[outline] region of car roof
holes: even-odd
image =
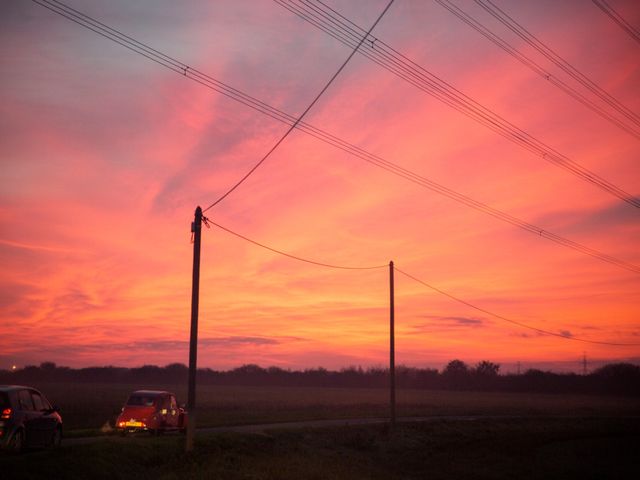
[[[8,392],[11,391],[15,391],[25,389],[35,390],[37,391],[35,388],[26,386],[16,385],[0,385],[0,391]]]
[[[167,391],[151,390],[139,390],[132,392],[131,395],[138,395],[153,396],[172,395],[176,396],[172,393]]]

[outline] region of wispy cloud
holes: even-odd
[[[148,363],[159,364],[171,363],[171,359],[182,359],[187,357],[189,348],[189,340],[159,339],[123,341],[83,341],[74,336],[75,340],[57,341],[46,344],[26,344],[12,348],[10,352],[6,352],[3,356],[15,363],[16,359],[31,359],[30,364],[49,360],[64,365],[109,364],[119,365]],[[225,337],[205,337],[198,340],[200,358],[209,358],[209,350],[213,349],[217,364],[233,366],[233,362],[241,361],[243,351],[246,358],[255,358],[256,353],[262,351],[271,352],[289,345],[306,341],[302,338],[287,336],[277,337],[255,336],[227,336]]]
[[[28,319],[42,308],[44,302],[40,297],[43,290],[33,285],[25,283],[0,283],[0,310],[8,317],[15,317]]]
[[[443,316],[424,315],[423,317],[431,320],[427,323],[419,324],[415,324],[411,327],[415,332],[420,332],[444,330],[467,329],[471,328],[474,329],[486,327],[490,323],[486,319],[475,317]]]
[[[51,246],[34,244],[30,244],[1,239],[0,240],[0,244],[18,249],[35,250],[37,251],[54,252],[66,253],[71,252],[77,253],[76,249],[67,248],[56,246]]]
[[[637,213],[624,202],[613,202],[596,209],[561,209],[546,213],[536,220],[536,224],[548,226],[550,228],[562,228],[563,230],[574,234],[598,232],[610,232],[611,230],[624,231],[635,230],[640,236],[640,226],[637,220]],[[636,196],[640,197],[640,193]]]

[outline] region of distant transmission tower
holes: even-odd
[[[583,352],[582,367],[583,365],[583,375],[587,376],[587,363],[586,352]]]

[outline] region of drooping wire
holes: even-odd
[[[351,59],[391,6],[395,0],[390,0],[389,2],[370,28],[362,38],[339,68],[309,105],[297,118],[285,133],[265,155],[236,183],[225,193],[210,205],[202,211],[205,212],[218,204],[223,200],[245,181],[278,147],[298,125],[343,70]]]
[[[477,121],[493,131],[549,162],[567,170],[571,173],[634,206],[640,209],[640,199],[628,193],[555,150],[464,94],[451,85],[408,58],[378,38],[370,37],[357,52],[394,74],[468,117]],[[318,0],[313,3],[307,0],[273,0],[278,4],[325,32],[347,46],[353,47],[356,38],[361,38],[363,29],[335,10]]]
[[[636,343],[618,343],[589,340],[573,336],[569,336],[542,329],[517,321],[508,318],[477,306],[423,281],[399,268],[394,263],[394,270],[424,286],[450,299],[488,315],[512,324],[535,331],[541,334],[555,336],[568,340],[572,340],[589,343],[616,346],[636,346],[640,344]],[[370,270],[388,268],[388,264],[372,266],[366,266],[358,267],[335,265],[299,257],[268,246],[247,237],[223,226],[209,219],[205,219],[208,223],[236,237],[267,250],[280,255],[302,262],[329,268],[347,270]]]
[[[603,253],[549,232],[535,225],[526,222],[500,210],[496,209],[382,158],[316,127],[302,121],[297,124],[298,129],[309,135],[395,175],[462,204],[541,237],[613,265],[640,274],[640,267]],[[296,118],[187,65],[94,19],[55,0],[32,0],[36,3],[96,33],[177,73],[186,78],[283,123],[291,125],[295,122]]]
[[[541,334],[563,338],[563,339],[595,344],[614,346],[640,346],[640,343],[617,343],[584,339],[579,337],[571,336],[538,328],[519,321],[513,320],[478,306],[444,291],[394,266],[394,269],[403,275],[428,288],[450,299],[490,316],[498,319],[518,326],[524,328],[529,329]]]
[[[347,266],[330,264],[304,258],[287,253],[251,239],[245,236],[231,230],[209,219],[207,219],[210,225],[212,225],[226,232],[246,241],[262,248],[286,257],[303,262],[319,266],[344,270],[371,270],[375,269],[388,268],[388,265],[364,266]]]
[[[435,1],[459,19],[478,32],[500,48],[537,74],[559,89],[616,126],[633,136],[640,139],[640,132],[616,118],[559,78],[553,75],[538,64],[533,60],[511,45],[505,40],[490,30],[473,17],[465,12],[449,0],[433,0]]]
[[[606,14],[619,26],[631,36],[636,42],[640,43],[640,31],[627,22],[619,13],[610,6],[606,0],[592,0],[595,5],[599,8]]]

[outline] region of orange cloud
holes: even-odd
[[[62,365],[169,363],[187,361],[191,286],[190,224],[196,205],[209,206],[254,165],[284,133],[288,127],[61,19],[34,4],[3,7],[0,50],[5,61],[0,108],[0,138],[3,144],[0,212],[1,312],[6,324],[0,347],[0,366],[50,360]],[[205,215],[221,225],[290,254],[330,264],[353,266],[385,265],[392,259],[399,268],[486,310],[567,337],[615,343],[638,343],[638,276],[502,222],[381,169],[296,130],[239,189]],[[638,265],[640,228],[634,208],[499,136],[360,56],[356,56],[304,121],[431,180],[557,234]],[[229,368],[246,362],[297,368],[384,365],[388,359],[388,269],[344,272],[280,257],[214,227],[203,230],[199,356],[202,367]],[[553,88],[434,4],[399,4],[382,21],[378,37],[563,154],[637,196],[637,141]],[[215,2],[171,10],[171,21],[143,5],[105,6],[87,13],[219,79],[293,115],[300,114],[348,54],[348,49],[277,6]],[[583,354],[613,361],[637,356],[637,348],[591,344],[536,333],[459,304],[396,274],[397,353],[399,364],[440,366],[452,358],[514,362],[563,362]],[[509,6],[518,18],[632,109],[637,109],[635,51],[623,35],[611,35],[609,20],[589,6],[554,4],[544,11],[534,4]],[[372,21],[372,14],[347,4],[335,6],[363,27]],[[55,331],[45,343],[41,331],[54,325]]]

